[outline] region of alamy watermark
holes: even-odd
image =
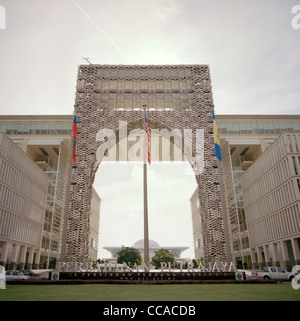
[[[292,28],[296,30],[299,29],[300,29],[300,5],[296,5],[294,6],[293,6],[292,10],[292,14],[295,15],[292,19],[291,24],[292,24]]]
[[[0,5],[0,30],[2,30],[6,29],[6,11],[4,6],[2,5]]]
[[[300,265],[295,265],[292,269],[292,273],[296,275],[295,276],[292,280],[291,282],[293,289],[298,290],[300,289]]]
[[[204,169],[204,129],[175,129],[169,130],[165,128],[163,129],[151,129],[150,141],[151,157],[151,163],[162,161],[171,162],[169,161],[180,162],[187,160],[191,163],[195,173],[199,175],[203,173]],[[100,129],[96,135],[96,141],[101,143],[96,153],[96,158],[99,163],[104,161],[133,162],[138,162],[145,161],[146,149],[146,135],[144,129],[133,129],[128,133],[127,121],[123,121],[119,120],[119,127],[116,131],[106,128]],[[171,159],[171,144],[174,144],[172,155]],[[118,140],[115,134],[118,133]]]

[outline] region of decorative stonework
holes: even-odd
[[[178,129],[183,133],[185,129],[191,130],[193,134],[189,137],[184,137],[186,145],[181,140],[179,146],[191,146],[191,151],[185,148],[184,153],[194,170],[196,181],[199,187],[199,196],[202,216],[201,217],[203,229],[204,258],[213,261],[227,261],[227,257],[219,180],[218,161],[215,156],[212,117],[213,107],[213,102],[209,68],[207,65],[80,65],[78,71],[78,75],[75,108],[77,116],[78,130],[76,164],[72,165],[71,180],[71,187],[66,254],[68,260],[86,259],[89,251],[89,240],[92,186],[96,172],[100,163],[97,153],[98,148],[107,141],[99,141],[96,137],[99,130],[107,129],[107,133],[114,133],[118,144],[119,138],[119,120],[127,122],[127,135],[132,129],[144,128],[144,115],[143,106],[145,105],[150,129],[169,130]],[[196,167],[196,132],[199,128],[203,130],[204,136],[204,141],[202,149],[204,164],[203,171],[199,172]],[[175,143],[179,141],[174,138]]]

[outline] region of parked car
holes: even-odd
[[[9,280],[22,279],[29,279],[29,276],[25,276],[22,272],[15,270],[8,270],[5,272],[5,276],[7,282]]]
[[[41,275],[30,270],[20,270],[21,273],[26,276],[33,277],[40,277]]]
[[[286,272],[286,271],[279,267],[265,267],[263,271],[264,272],[256,272],[256,276],[259,278],[262,278],[267,280],[270,279],[287,280],[291,281],[295,276],[295,274],[293,273]]]

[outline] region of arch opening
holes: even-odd
[[[101,248],[100,253],[100,257],[109,258],[107,251],[101,249],[104,246],[130,246],[137,240],[143,238],[143,167],[141,163],[111,164],[107,162],[100,165],[95,180],[94,187],[101,196],[102,200],[101,206],[100,235],[99,243]],[[194,175],[186,170],[191,166],[185,162],[181,164],[172,163],[168,164],[159,163],[148,166],[149,239],[155,240],[163,246],[186,246],[190,248],[183,253],[185,258],[194,258],[194,250],[189,198],[196,186]]]

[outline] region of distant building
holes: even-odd
[[[300,265],[300,151],[300,133],[293,133],[287,132],[280,135],[276,140],[250,167],[242,176],[242,183],[245,207],[246,218],[249,234],[249,239],[251,252],[251,256],[254,267],[273,266],[280,266],[289,270],[295,265]]]
[[[175,259],[180,261],[182,252],[189,248],[187,247],[168,247],[170,246],[165,247],[161,247],[156,241],[150,240],[149,241],[149,256],[150,262],[155,253],[155,252],[163,248],[168,250],[173,254],[174,254]],[[138,249],[140,252],[143,259],[144,256],[144,240],[140,239],[131,246],[132,247]],[[118,255],[117,256],[117,252],[121,250],[122,247],[104,247],[102,248],[110,252],[112,256],[111,259],[116,259]]]
[[[43,227],[45,216],[46,201],[48,184],[48,177],[15,143],[4,134],[0,132],[0,254],[0,264],[8,268],[13,269],[17,268],[21,269],[39,266]]]

